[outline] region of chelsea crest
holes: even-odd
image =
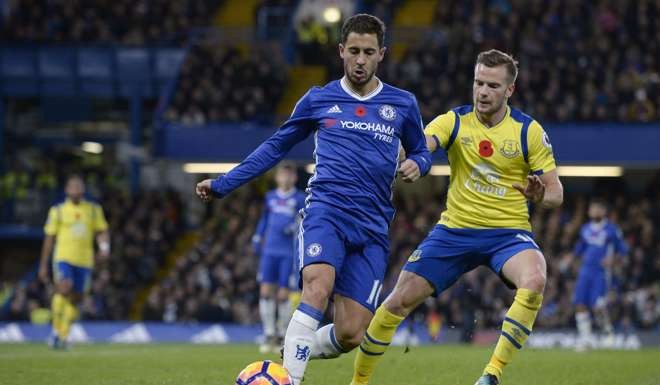
[[[396,119],[396,110],[390,105],[381,105],[378,111],[381,118],[382,118],[387,121],[392,121]]]

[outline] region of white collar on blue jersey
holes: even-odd
[[[282,199],[290,197],[295,194],[296,190],[296,188],[294,187],[287,191],[284,191],[278,188],[276,191],[277,196]]]
[[[365,101],[375,96],[382,90],[383,86],[383,82],[379,78],[375,77],[378,82],[377,87],[373,91],[368,94],[364,96],[359,95],[359,94],[352,90],[348,84],[348,81],[345,76],[341,78],[340,83],[343,90],[350,96],[360,101]]]
[[[602,230],[606,225],[607,225],[608,221],[606,218],[599,222],[590,221],[590,229],[596,231]]]

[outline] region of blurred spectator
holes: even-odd
[[[296,27],[297,39],[296,49],[299,56],[299,62],[306,64],[323,64],[324,58],[319,53],[328,42],[328,32],[325,27],[315,20],[313,16],[309,15],[302,20],[300,22]]]

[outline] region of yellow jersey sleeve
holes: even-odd
[[[534,121],[530,124],[528,134],[529,160],[529,164],[532,172],[537,173],[546,173],[556,168],[556,164],[554,158],[551,144],[548,136],[544,130],[538,122]]]
[[[93,225],[94,231],[99,232],[107,230],[108,226],[106,219],[105,219],[103,211],[101,206],[96,204],[93,206],[94,214],[94,221]]]
[[[426,126],[424,134],[434,137],[439,147],[446,149],[446,146],[449,141],[455,123],[456,115],[453,111],[449,111],[446,113],[438,116],[434,119]]]
[[[57,207],[54,206],[50,208],[47,219],[44,228],[45,235],[56,236],[59,229],[59,215]]]

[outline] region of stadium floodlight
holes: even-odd
[[[566,177],[619,177],[623,175],[623,168],[619,166],[558,166],[558,172],[559,176]]]
[[[101,154],[103,151],[103,145],[97,142],[93,142],[87,141],[82,143],[81,147],[82,151],[89,153],[96,154]]]
[[[432,166],[429,172],[429,175],[436,176],[446,176],[450,175],[450,166],[448,165],[435,165],[433,166]]]
[[[619,177],[623,175],[623,168],[619,166],[558,166],[558,172],[559,176],[566,177]],[[437,176],[446,176],[450,175],[450,165],[433,165],[428,175]]]
[[[329,23],[333,24],[339,22],[341,18],[341,13],[340,9],[334,6],[330,6],[332,7],[327,7],[323,12],[323,17],[326,22]]]
[[[238,165],[238,163],[185,163],[183,166],[183,171],[187,173],[222,173],[226,173]]]

